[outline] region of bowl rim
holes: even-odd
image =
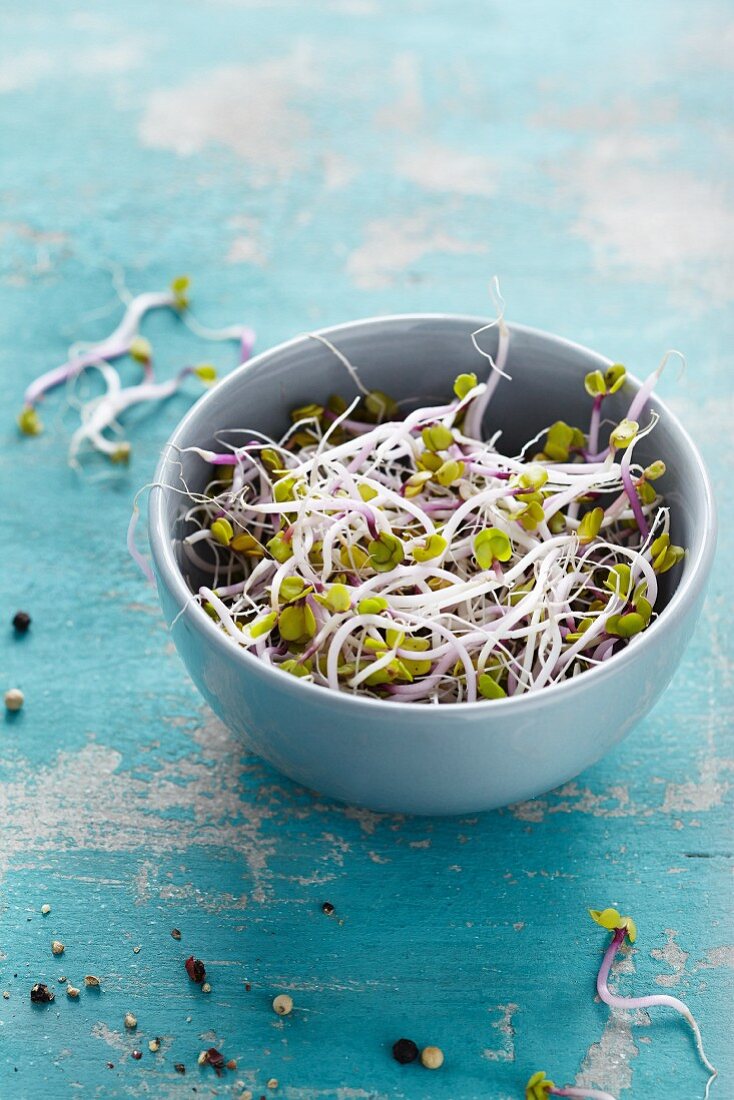
[[[671,422],[688,449],[702,488],[703,532],[697,553],[689,562],[688,576],[677,585],[667,605],[645,631],[606,662],[585,670],[583,674],[518,696],[428,705],[424,702],[393,702],[345,692],[331,693],[321,685],[284,675],[240,646],[235,646],[193,598],[174,557],[164,513],[166,490],[171,488],[164,480],[170,447],[177,447],[176,441],[194,425],[202,408],[226,389],[237,385],[242,376],[262,362],[277,357],[318,335],[332,338],[356,328],[437,321],[462,323],[479,329],[493,320],[471,314],[436,312],[413,312],[375,315],[307,331],[264,350],[231,371],[216,387],[202,395],[180,420],[161,453],[149,495],[148,512],[148,534],[158,585],[164,585],[180,606],[180,613],[202,637],[232,659],[272,680],[275,690],[291,689],[297,692],[315,693],[322,702],[331,698],[347,706],[378,708],[394,716],[402,712],[443,715],[484,711],[489,714],[537,706],[539,701],[561,699],[571,691],[579,691],[579,679],[587,688],[618,673],[657,643],[663,631],[695,601],[706,582],[715,551],[717,527],[711,483],[704,461],[693,439],[670,408],[656,394],[651,396],[663,416]],[[511,332],[526,335],[571,351],[580,352],[608,368],[614,361],[586,346],[546,330],[517,323],[507,324]],[[643,382],[629,371],[626,377],[637,390]]]

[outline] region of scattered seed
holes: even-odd
[[[2,995],[5,1000],[6,998],[6,1000],[10,998],[10,992],[6,990],[5,992],[4,990]]]
[[[133,947],[133,953],[136,954],[136,955],[140,953],[141,947],[140,945]]]
[[[421,1061],[424,1067],[433,1070],[440,1068],[444,1061],[444,1055],[440,1048],[433,1046],[426,1046],[421,1053]]]
[[[182,935],[179,929],[173,928],[171,931],[171,935],[174,940],[180,941]]]
[[[134,1014],[127,1012],[124,1017],[124,1026],[129,1030],[134,1030],[137,1026],[138,1021]]]
[[[13,688],[6,691],[4,698],[5,706],[9,712],[16,712],[20,710],[24,703],[24,693],[19,689]]]
[[[57,980],[59,984],[63,984],[67,981],[67,977],[65,976],[59,976]]]
[[[208,1064],[209,1058],[207,1049],[200,1052],[197,1060],[199,1065],[203,1065]]]
[[[229,1059],[226,1064],[226,1068],[230,1070],[237,1070],[237,1062],[233,1059]]]
[[[416,1060],[419,1054],[419,1050],[415,1042],[406,1038],[401,1038],[393,1044],[392,1053],[395,1060],[402,1064],[409,1064]]]
[[[249,1090],[244,1090],[240,1095],[239,1100],[252,1100],[253,1096],[252,1092]]]
[[[207,994],[212,992],[211,991],[212,987],[211,986],[208,982],[204,982],[201,987],[203,993]]]
[[[138,1050],[133,1050],[131,1055],[133,1059],[137,1060],[141,1060],[142,1056],[142,1052]]]
[[[267,1081],[267,1087],[272,1090],[277,1090],[279,1082],[277,1078],[272,1078]]]
[[[55,997],[53,990],[50,990],[46,984],[42,983],[37,983],[30,989],[30,998],[33,1003],[50,1003],[54,1001]]]
[[[206,969],[204,964],[201,960],[197,959],[192,955],[185,960],[185,968],[190,979],[195,982],[200,983],[204,982],[206,975]]]
[[[111,1070],[112,1069],[114,1069],[114,1063],[110,1062],[107,1062],[107,1068]]]
[[[12,621],[12,625],[17,633],[22,634],[26,633],[31,623],[31,617],[27,612],[20,610],[15,613]]]
[[[328,901],[324,901],[321,907],[323,913],[327,915],[331,915],[334,913],[335,909],[334,905]]]
[[[245,990],[249,992],[250,990],[251,992],[251,983],[249,982],[245,982]]]
[[[162,1040],[159,1036],[149,1041],[148,1046],[149,1050],[154,1053],[158,1052],[160,1049]]]
[[[174,1069],[176,1073],[182,1074],[186,1074],[186,1069],[185,1064],[181,1063],[174,1063]]]
[[[79,997],[80,992],[79,988],[69,984],[66,989],[67,996],[70,998],[75,999]]]
[[[218,1076],[221,1076],[225,1063],[224,1056],[216,1048],[212,1047],[206,1051],[202,1052],[205,1056],[205,1062],[202,1064],[210,1064]]]
[[[272,1003],[273,1010],[279,1015],[284,1016],[289,1014],[293,1008],[293,1001],[290,995],[286,994],[280,994],[275,997]]]
[[[100,980],[97,976],[89,974],[84,976],[84,982],[87,987],[99,988],[100,984]]]
[[[54,955],[59,955],[64,954],[65,946],[61,941],[55,940],[51,943],[51,948]]]
[[[51,912],[51,905],[45,902],[41,907],[41,914],[45,916]]]

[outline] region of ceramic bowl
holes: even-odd
[[[155,488],[150,495],[149,531],[160,598],[177,649],[205,700],[250,750],[299,783],[330,797],[381,811],[447,815],[487,810],[540,794],[576,776],[621,740],[648,712],[672,678],[699,615],[715,544],[715,522],[709,481],[696,447],[669,409],[655,397],[648,406],[661,418],[652,436],[640,442],[637,459],[663,458],[668,470],[660,486],[671,507],[673,541],[687,547],[685,562],[663,577],[661,615],[621,653],[576,678],[517,698],[435,706],[388,702],[339,694],[279,672],[232,643],[189,595],[180,543],[183,497],[167,488]],[[201,489],[208,478],[208,465],[192,454],[175,455],[188,446],[212,447],[220,430],[251,427],[277,436],[286,428],[289,410],[339,392],[347,398],[357,391],[341,363],[323,344],[304,335],[256,356],[200,399],[177,426],[154,479],[162,485],[180,485],[181,472],[191,490]],[[396,397],[447,398],[456,374],[475,370],[482,378],[487,364],[472,348],[469,334],[486,322],[482,318],[435,314],[378,317],[333,327],[323,332],[357,366],[364,384]],[[508,369],[513,381],[502,381],[489,407],[484,432],[504,431],[498,447],[515,454],[519,445],[556,419],[587,425],[590,403],[582,382],[587,371],[610,366],[603,356],[551,334],[512,325]],[[621,392],[608,399],[604,414],[621,418],[639,382],[630,377]],[[497,336],[490,330],[481,338],[493,352]]]

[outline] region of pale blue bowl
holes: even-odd
[[[661,486],[673,511],[673,540],[688,547],[684,564],[665,576],[665,608],[648,630],[614,658],[574,679],[521,698],[437,706],[392,703],[338,694],[279,672],[232,644],[190,596],[182,568],[179,539],[183,497],[162,487],[150,492],[150,539],[161,602],[177,648],[205,700],[248,748],[294,780],[325,795],[376,810],[428,814],[456,814],[486,810],[540,794],[572,778],[618,743],[648,712],[673,676],[699,615],[715,546],[715,520],[708,478],[698,451],[674,415],[656,398],[650,404],[661,420],[640,451],[643,459],[663,458],[668,471]],[[289,409],[341,392],[346,397],[356,391],[344,368],[324,346],[304,335],[256,356],[200,399],[183,419],[171,439],[173,448],[210,447],[221,429],[252,427],[277,436],[287,426]],[[397,397],[446,398],[457,373],[474,370],[482,377],[486,363],[472,349],[469,334],[485,322],[481,318],[446,315],[405,315],[361,320],[324,331],[357,367],[365,384]],[[484,431],[502,428],[509,452],[556,419],[587,425],[590,403],[582,385],[585,372],[610,365],[604,357],[553,335],[513,325],[508,369],[514,381],[501,383],[491,405]],[[193,455],[180,456],[188,488],[202,489],[209,467]],[[160,484],[180,485],[181,466],[168,447],[155,477]],[[631,378],[604,410],[621,417],[639,383]],[[496,338],[490,331],[482,339],[492,352]]]

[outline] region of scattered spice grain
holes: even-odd
[[[416,1060],[419,1054],[419,1050],[415,1042],[406,1038],[401,1038],[393,1044],[392,1050],[393,1058],[401,1064],[409,1064]]]
[[[25,697],[22,691],[17,688],[12,688],[5,692],[4,700],[6,708],[9,712],[18,712],[23,706]]]
[[[186,959],[184,964],[188,975],[191,980],[200,984],[204,982],[206,977],[206,969],[204,963],[192,955]]]
[[[433,1070],[440,1068],[444,1061],[444,1055],[440,1048],[433,1046],[426,1046],[421,1053],[421,1061],[424,1067]]]
[[[46,984],[40,982],[33,985],[30,991],[30,998],[33,1003],[50,1003],[54,1001],[55,997],[53,990],[50,990]]]
[[[15,614],[12,620],[12,624],[15,630],[19,634],[25,634],[30,626],[32,621],[30,616],[26,611],[19,610]]]
[[[289,1015],[293,1008],[293,1001],[289,994],[280,994],[275,997],[272,1003],[273,1010],[280,1016]]]

